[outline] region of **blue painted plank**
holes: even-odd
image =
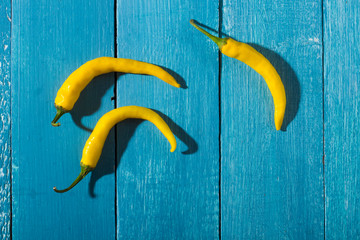
[[[360,141],[359,132],[360,126],[359,122],[360,114],[359,108],[360,104],[359,92],[360,88],[360,73],[358,67],[360,63],[359,46],[360,41],[358,37],[360,29],[359,21],[360,1],[339,1],[325,0],[324,5],[324,78],[325,140],[325,147],[326,217],[326,239],[358,239],[360,232],[360,213],[358,209],[360,198],[360,157],[359,145]]]
[[[82,148],[90,134],[85,128],[93,128],[100,117],[114,107],[111,98],[113,94],[114,74],[109,74],[98,78],[86,88],[71,113],[63,116],[60,120],[62,127],[53,128],[50,123],[55,114],[54,101],[57,91],[68,76],[80,65],[95,57],[114,55],[114,5],[112,0],[98,1],[94,0],[78,1],[65,0],[61,1],[37,1],[13,0],[12,54],[12,75],[14,80],[12,87],[12,124],[13,178],[12,182],[13,190],[12,239],[115,239],[115,233],[115,182],[114,175],[101,176],[108,166],[114,167],[114,133],[107,141],[99,166],[94,172],[92,176],[88,176],[70,192],[61,195],[54,192],[53,187],[67,187],[79,173]]]
[[[268,58],[277,70],[284,84],[287,97],[287,107],[282,131],[275,130],[273,113],[274,109],[272,97],[264,80],[253,70],[237,60],[222,56],[221,87],[221,233],[223,239],[322,239],[324,234],[323,168],[322,161],[323,150],[322,87],[322,53],[321,0],[293,1],[276,0],[262,1],[234,1],[224,0],[222,10],[223,16],[222,33],[238,40],[248,43]],[[209,27],[216,28],[216,24]]]
[[[167,68],[186,89],[177,89],[152,76],[121,75],[117,82],[117,106],[136,105],[152,108],[160,112],[176,136],[178,144],[177,150],[171,154],[168,142],[152,124],[147,122],[129,121],[118,125],[117,134],[117,199],[117,239],[217,239],[219,235],[219,127],[218,74],[219,68],[218,53],[215,47],[190,25],[189,20],[193,18],[218,26],[218,1],[209,0],[191,1],[170,0],[164,1],[153,1],[137,0],[131,1],[117,0],[117,24],[118,57],[131,58],[148,62]]]
[[[11,22],[11,0],[0,1],[0,124],[1,122],[0,129],[0,239],[10,239],[11,203],[10,195],[11,191],[10,184],[11,179],[10,172],[10,163],[11,159],[10,154],[10,90],[11,86],[10,69],[10,52]]]

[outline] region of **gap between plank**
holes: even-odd
[[[323,220],[324,224],[323,235],[324,233],[324,240],[326,239],[326,197],[325,176],[325,92],[324,94],[325,88],[325,62],[324,55],[325,57],[324,50],[325,50],[324,45],[324,0],[322,0],[321,3],[321,24],[322,44],[322,115],[323,127],[322,131],[323,137],[323,156],[322,160],[323,168],[323,203],[324,213],[323,211],[324,216]]]
[[[222,126],[221,123],[222,119],[221,112],[221,82],[222,62],[222,54],[219,49],[218,54],[219,64],[218,85],[219,108],[219,135],[218,139],[219,143],[219,223],[218,221],[219,227],[219,240],[221,240],[221,190],[221,164],[222,160],[221,155],[222,151],[221,146],[221,130]],[[222,31],[223,11],[222,13],[223,7],[223,0],[219,0],[219,20],[218,29],[219,37],[222,37]]]
[[[9,228],[10,240],[14,239],[13,238],[13,186],[12,181],[13,177],[12,166],[13,162],[12,141],[12,89],[12,84],[10,84],[9,89],[10,97],[9,101],[10,107],[9,106],[10,122],[9,130],[10,138],[9,136],[10,144],[10,148],[9,153],[10,157],[9,170],[10,180],[9,178],[10,186],[10,218],[9,216],[10,224]],[[10,77],[10,83],[12,82],[11,70],[12,68],[12,46],[11,48],[12,42],[12,34],[13,20],[12,22],[13,16],[13,10],[12,6],[13,2],[14,1],[10,0],[10,11],[11,15],[10,32],[10,51],[10,67],[9,71]]]
[[[118,238],[117,225],[117,211],[118,207],[117,202],[118,201],[117,196],[117,154],[118,156],[117,147],[117,123],[114,127],[115,136],[114,137],[115,151],[114,156],[115,154],[114,163],[114,169],[115,167],[114,176],[115,195],[114,198],[114,211],[115,215],[114,219],[115,223],[115,240],[119,239]],[[117,43],[118,45],[117,38],[117,0],[114,0],[114,57],[117,58]],[[117,74],[115,71],[114,76],[114,109],[118,108],[117,107]]]

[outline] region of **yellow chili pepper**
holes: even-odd
[[[81,92],[89,83],[93,78],[99,75],[111,72],[120,72],[136,74],[141,74],[152,75],[175,87],[179,88],[180,86],[170,74],[160,67],[152,64],[130,59],[106,57],[100,57],[87,62],[74,71],[66,80],[58,91],[55,100],[55,106],[57,110],[56,116],[51,123],[54,126],[60,126],[60,123],[56,123],[61,116],[71,110],[79,97]]]
[[[195,24],[194,20],[190,20],[190,23],[196,28],[207,36],[217,44],[221,52],[225,55],[238,60],[246,64],[252,68],[263,77],[267,84],[272,95],[274,103],[275,110],[274,117],[276,130],[280,130],[284,117],[286,105],[286,98],[284,86],[279,75],[273,66],[264,56],[249,45],[245,43],[239,42],[233,39],[229,38],[220,38],[212,35],[197,25]]]
[[[68,191],[72,188],[78,183],[90,172],[95,168],[99,159],[106,139],[111,128],[119,122],[129,118],[134,118],[147,120],[151,122],[160,130],[170,143],[171,147],[170,152],[173,152],[176,148],[177,143],[175,138],[169,127],[163,119],[155,112],[149,109],[144,107],[134,106],[125,106],[113,110],[107,113],[101,117],[87,141],[84,147],[82,157],[80,164],[81,168],[81,172],[74,182],[67,188],[63,190],[57,190],[56,187],[53,188],[56,192],[61,193]]]

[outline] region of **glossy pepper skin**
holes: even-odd
[[[117,123],[129,118],[143,119],[152,122],[162,133],[166,137],[169,142],[171,146],[171,152],[175,151],[177,145],[176,140],[168,125],[166,123],[157,113],[149,109],[144,107],[134,106],[125,106],[113,110],[107,113],[100,118],[95,127],[93,131],[87,141],[83,149],[82,158],[80,163],[81,171],[79,175],[73,183],[67,188],[63,190],[58,190],[54,186],[54,190],[59,193],[66,192],[72,188],[79,182],[90,172],[95,168],[97,164],[99,159],[106,139],[112,127],[117,124]]]
[[[196,28],[207,36],[212,40],[218,45],[221,52],[225,55],[229,57],[234,58],[246,64],[253,69],[263,77],[267,84],[272,95],[275,109],[274,114],[274,118],[276,130],[280,130],[283,122],[285,112],[286,104],[286,96],[284,86],[279,75],[276,70],[273,66],[264,56],[249,45],[245,43],[239,42],[233,39],[229,38],[219,38],[210,34],[195,24],[194,19],[189,22]]]
[[[179,88],[180,86],[170,74],[160,67],[152,64],[131,59],[107,57],[100,57],[87,62],[74,71],[65,81],[57,93],[55,100],[55,106],[57,110],[57,114],[52,122],[52,126],[58,126],[61,124],[56,123],[61,116],[71,110],[79,97],[82,91],[90,82],[93,78],[102,74],[113,72],[119,72],[137,74],[145,74],[154,76],[175,87]]]

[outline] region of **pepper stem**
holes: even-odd
[[[53,189],[55,192],[59,193],[63,193],[68,191],[74,187],[76,185],[90,172],[94,169],[94,168],[81,164],[80,163],[81,167],[81,171],[77,178],[75,180],[68,188],[62,190],[58,190],[55,186]]]
[[[208,37],[217,44],[220,49],[225,45],[226,45],[227,41],[227,38],[220,38],[213,35],[206,31],[202,28],[196,24],[194,19],[191,19],[190,22],[193,26]]]
[[[67,112],[68,111],[66,111],[63,109],[59,107],[56,107],[57,111],[56,115],[52,121],[52,123],[51,121],[52,126],[56,127],[60,126],[60,123],[56,123],[63,114]]]

